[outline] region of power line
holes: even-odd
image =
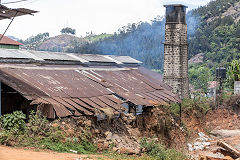
[[[26,1],[29,1],[27,0],[18,0],[20,1],[16,1],[1,3],[4,4],[9,4],[18,3]]]
[[[4,32],[1,37],[0,40],[1,41],[7,31],[15,18],[19,12],[17,11],[14,16],[11,20],[9,24]]]

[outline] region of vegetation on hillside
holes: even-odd
[[[63,34],[70,34],[75,35],[76,34],[76,30],[72,28],[68,27],[61,29],[60,33],[61,32]]]
[[[38,112],[37,113],[31,112],[27,121],[26,117],[27,116],[20,111],[16,111],[11,114],[7,114],[3,115],[0,119],[0,144],[11,146],[26,147],[33,147],[37,149],[48,149],[59,152],[75,152],[84,154],[97,153],[97,146],[93,142],[94,138],[91,134],[89,129],[79,130],[79,128],[74,128],[74,131],[71,127],[71,122],[67,123],[63,122],[60,123],[61,120],[56,120],[52,122],[49,121]],[[141,159],[146,159],[144,158],[155,160],[179,160],[186,159],[185,155],[173,149],[169,149],[154,140],[150,139],[142,138],[141,143],[142,153],[147,155],[138,158]],[[116,153],[112,153],[112,147],[109,144],[109,150],[105,150],[104,154],[105,153],[111,153],[110,155],[116,155],[111,157],[111,159],[118,159],[118,157],[122,157],[119,159],[135,159],[136,157],[133,158],[127,155],[123,156]]]
[[[208,91],[208,83],[209,81],[213,81],[214,78],[210,69],[205,65],[190,65],[189,72],[189,79],[191,80],[191,84],[194,85],[195,89],[198,90],[196,89],[200,89],[206,94]]]
[[[20,111],[16,111],[11,114],[7,114],[1,117],[0,122],[1,126],[0,137],[0,144],[12,145],[16,146],[27,147],[33,147],[41,149],[48,149],[59,152],[71,152],[71,150],[75,150],[79,153],[87,154],[88,153],[96,153],[97,148],[92,142],[92,137],[87,131],[81,132],[76,133],[75,136],[70,134],[62,127],[56,123],[52,124],[38,112],[36,114],[32,112],[29,117],[28,123],[25,122],[27,116]]]
[[[24,44],[23,48],[25,49],[36,50],[42,42],[46,41],[49,37],[49,33],[47,32],[43,33],[40,33],[35,36],[32,36],[28,38],[25,40],[20,40],[19,42],[23,43]]]
[[[85,45],[81,46],[77,44],[76,45],[74,50],[70,50],[77,53],[96,54],[103,54],[122,55],[120,56],[126,55],[130,56],[139,60],[143,62],[148,68],[162,69],[163,63],[163,49],[164,27],[165,23],[161,17],[154,19],[151,23],[143,22],[129,24],[121,28],[113,35],[100,40],[87,43]]]
[[[229,85],[233,88],[234,84],[234,81],[240,81],[240,61],[238,58],[237,60],[233,60],[230,64],[227,71],[228,79],[227,78],[228,84]]]
[[[208,75],[214,75],[216,67],[227,67],[232,60],[240,58],[240,22],[236,21],[240,16],[236,17],[229,15],[225,17],[225,13],[228,12],[231,7],[239,8],[240,0],[215,0],[206,5],[193,10],[187,13],[188,34],[189,48],[189,59],[202,52],[204,58],[203,59],[204,67]],[[90,35],[84,38],[86,41],[82,43],[73,40],[66,50],[53,50],[56,51],[64,51],[84,54],[98,54],[127,55],[143,62],[144,66],[153,69],[163,71],[164,48],[163,45],[164,39],[165,19],[161,17],[157,17],[149,23],[147,22],[142,22],[130,24],[121,28],[113,35],[104,34],[98,35]],[[195,85],[196,88],[201,88],[196,81],[201,75],[196,75],[198,68],[202,68],[202,63],[196,64],[190,66],[190,82]],[[29,41],[35,41],[35,37],[32,37],[23,43],[28,45]],[[39,40],[49,38],[46,36],[42,36],[45,38],[41,38],[41,33]],[[32,48],[39,46],[34,44]],[[214,76],[210,76],[210,80],[212,80]],[[196,74],[192,75],[192,73]]]

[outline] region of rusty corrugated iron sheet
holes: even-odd
[[[43,66],[39,67],[26,64],[20,67],[0,67],[0,81],[13,88],[30,100],[33,100],[31,105],[39,105],[44,114],[49,118],[73,116],[92,115],[98,115],[107,112],[107,111],[118,112],[122,110],[121,104],[128,102],[135,105],[150,106],[165,105],[172,103],[180,102],[180,100],[177,96],[167,89],[160,82],[160,84],[153,81],[140,72],[139,69],[131,69],[127,68],[118,70],[104,67],[104,69],[99,68],[97,69],[91,68],[81,69],[77,66],[68,66],[67,70],[64,66]]]

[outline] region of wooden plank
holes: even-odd
[[[235,159],[240,157],[240,152],[228,144],[224,142],[219,141],[218,143],[217,141],[217,145],[223,148],[235,156],[235,157],[232,158],[236,158]]]

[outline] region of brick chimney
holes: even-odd
[[[165,5],[166,9],[166,19],[165,32],[164,55],[164,82],[172,87],[172,91],[180,96],[180,98],[187,98],[189,95],[188,69],[188,50],[187,35],[186,12],[186,6],[178,4],[174,5]]]

